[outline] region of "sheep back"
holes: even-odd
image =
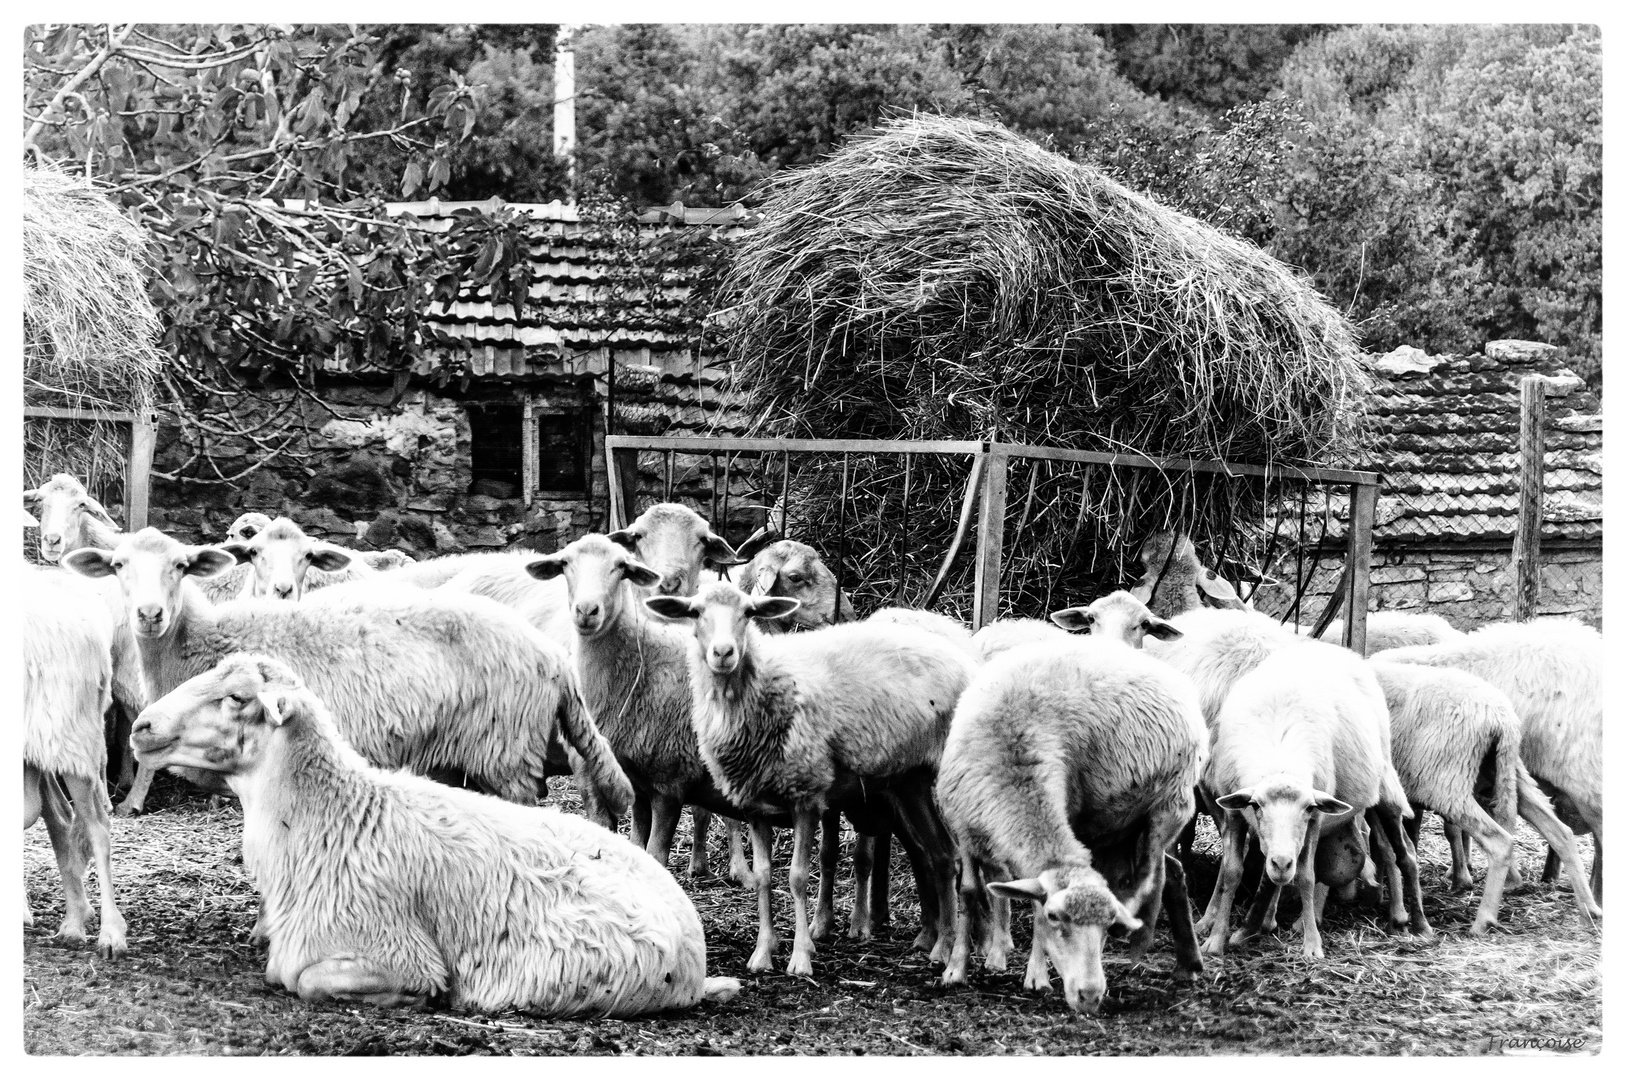
[[[21,569],[23,688],[23,761],[45,772],[101,779],[107,766],[103,716],[111,701],[113,621],[96,589],[85,580],[60,571]]]

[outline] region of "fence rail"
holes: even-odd
[[[835,455],[840,461],[833,535],[819,536],[827,557],[833,552],[838,581],[846,574],[850,504],[856,507],[850,482],[852,460],[901,457],[902,496],[895,509],[904,516],[903,533],[909,534],[911,464],[917,455],[966,458],[968,466],[959,522],[924,604],[931,607],[962,547],[972,508],[976,507],[975,572],[971,588],[971,622],[976,629],[1011,612],[1001,595],[1015,588],[1013,559],[1028,555],[1027,571],[1065,568],[1052,557],[1028,552],[1028,527],[1043,467],[1047,484],[1072,483],[1080,501],[1074,539],[1085,527],[1092,472],[1116,476],[1128,471],[1127,502],[1133,507],[1144,474],[1207,476],[1211,483],[1254,482],[1263,493],[1260,505],[1270,508],[1270,485],[1277,484],[1277,503],[1284,483],[1300,485],[1292,598],[1275,604],[1277,616],[1299,619],[1329,534],[1324,520],[1319,539],[1306,541],[1307,489],[1347,489],[1348,522],[1341,538],[1346,557],[1335,586],[1324,587],[1329,602],[1317,622],[1321,627],[1338,614],[1344,617],[1345,644],[1364,649],[1373,524],[1381,476],[1356,470],[1247,465],[1210,460],[1162,458],[988,441],[934,441],[767,439],[611,435],[604,440],[609,461],[609,517],[613,528],[625,527],[635,515],[642,454],[663,454],[665,469],[659,492],[666,501],[674,498],[677,455],[711,459],[710,479],[691,477],[690,498],[696,483],[709,492],[713,525],[730,517],[728,501],[742,484],[735,460],[783,455],[782,471],[768,480],[771,467],[758,469],[755,487],[788,514],[792,493],[791,455]],[[1026,466],[1026,496],[1012,529],[1011,473],[1014,464]],[[1266,552],[1273,551],[1291,507],[1275,506],[1279,518]],[[1334,498],[1322,490],[1316,512],[1330,519]],[[891,505],[885,496],[870,499],[879,515]],[[1076,480],[1053,471],[1082,466]],[[815,478],[838,471],[833,461],[826,470],[809,470]],[[901,578],[891,592],[901,599],[905,593]],[[1306,551],[1316,560],[1305,572]]]
[[[60,420],[94,423],[115,423],[128,425],[130,430],[130,448],[125,469],[125,528],[132,533],[147,526],[149,516],[152,462],[155,448],[156,421],[153,413],[122,410],[102,410],[55,406],[25,405],[23,412],[25,423],[29,419]]]

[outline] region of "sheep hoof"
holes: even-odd
[[[1324,951],[1319,941],[1305,940],[1303,947],[1303,955],[1308,959],[1312,959],[1319,960],[1324,959]]]
[[[1232,946],[1239,946],[1250,942],[1256,939],[1259,935],[1244,928],[1239,928],[1230,934],[1229,943]]]
[[[793,976],[811,976],[813,972],[813,966],[809,954],[794,952],[786,966],[786,973]]]
[[[1414,928],[1412,935],[1414,939],[1422,941],[1433,941],[1437,937],[1436,933],[1426,921],[1421,923],[1420,927]]]
[[[86,931],[82,925],[64,923],[54,937],[61,943],[75,945],[84,945],[87,939]]]
[[[1192,968],[1177,966],[1172,974],[1173,981],[1178,984],[1189,984],[1195,982],[1197,978],[1204,971],[1200,958],[1196,961],[1197,966]]]
[[[941,979],[941,986],[962,986],[967,984],[967,975],[964,966],[957,968],[952,965],[943,972]]]
[[[1223,957],[1225,950],[1224,938],[1217,934],[1211,934],[1204,942],[1200,950],[1201,955],[1218,958]]]
[[[867,942],[872,940],[872,931],[867,927],[862,927],[856,924],[849,927],[846,936],[849,940],[860,942]]]
[[[1193,926],[1194,934],[1199,937],[1208,935],[1212,927],[1213,921],[1211,917],[1204,917],[1198,919]]]
[[[1051,987],[1051,980],[1047,974],[1035,976],[1031,971],[1024,978],[1023,989],[1042,992],[1048,992]]]
[[[1493,919],[1487,919],[1483,920],[1476,920],[1468,929],[1467,933],[1472,936],[1485,936],[1493,927],[1500,928],[1500,923]]]
[[[117,805],[114,810],[114,814],[121,818],[128,818],[139,815],[142,811],[142,804],[138,803],[132,804],[128,799]]]
[[[833,917],[821,914],[815,918],[810,930],[811,937],[816,941],[825,941],[829,939],[833,930]]]
[[[928,927],[921,930],[917,935],[912,943],[913,948],[920,951],[930,951],[936,943],[936,934],[935,929]]]
[[[747,970],[753,973],[760,973],[771,972],[773,968],[771,946],[759,946],[748,961]]]
[[[1002,972],[1008,970],[1007,952],[1003,949],[990,949],[986,951],[984,965],[988,970]]]
[[[1453,894],[1469,891],[1473,888],[1474,883],[1470,875],[1463,877],[1453,877],[1448,891]]]
[[[104,929],[98,940],[97,952],[105,959],[116,959],[127,954],[127,942],[125,932],[121,929],[111,932]]]

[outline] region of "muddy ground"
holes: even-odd
[[[537,1055],[542,1054],[1206,1054],[1210,1053],[1477,1054],[1519,1048],[1519,1039],[1558,1040],[1595,1052],[1601,1038],[1600,932],[1582,927],[1566,886],[1528,885],[1505,895],[1501,931],[1477,940],[1464,934],[1478,897],[1447,894],[1448,856],[1436,823],[1424,830],[1426,911],[1441,936],[1431,945],[1383,933],[1380,911],[1328,909],[1324,927],[1327,962],[1306,962],[1295,939],[1274,936],[1230,954],[1194,985],[1176,984],[1165,937],[1139,969],[1108,952],[1109,997],[1096,1017],[1072,1016],[1056,990],[1046,996],[1021,989],[1027,937],[1025,916],[1016,924],[1018,951],[1008,973],[984,973],[974,959],[970,988],[942,989],[934,965],[910,948],[916,913],[913,889],[900,857],[894,876],[895,929],[883,939],[861,944],[838,938],[820,947],[812,979],[745,973],[755,934],[755,900],[742,888],[718,879],[687,884],[707,930],[710,974],[740,976],[744,989],[733,1002],[634,1021],[571,1021],[303,1003],[262,983],[263,949],[248,943],[257,901],[237,857],[242,815],[234,803],[213,807],[163,778],[145,817],[114,822],[114,867],[118,896],[130,926],[130,953],[105,962],[90,947],[61,945],[52,936],[64,912],[54,861],[41,826],[25,835],[25,876],[36,926],[25,929],[24,1034],[26,1051],[37,1054]],[[1211,835],[1191,883],[1199,911],[1215,875]],[[1539,876],[1542,846],[1530,829],[1519,834],[1527,881]],[[781,963],[788,954],[789,897],[781,897]],[[844,914],[852,893],[845,866],[836,896]],[[777,885],[783,891],[788,833],[776,859]],[[713,864],[727,866],[720,828],[713,837]],[[673,866],[687,865],[687,818]]]

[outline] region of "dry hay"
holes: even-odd
[[[1360,400],[1368,384],[1349,323],[1289,268],[1247,243],[1130,191],[1095,169],[1069,161],[995,125],[938,116],[892,121],[816,166],[775,176],[764,186],[760,225],[741,235],[723,294],[736,385],[746,388],[756,435],[828,438],[978,439],[1261,464],[1312,464],[1332,459],[1351,443]],[[1014,507],[1006,527],[1022,526],[1027,596],[1062,571],[1068,552],[1123,548],[1158,528],[1180,526],[1208,548],[1227,546],[1226,533],[1242,527],[1256,546],[1266,493],[1258,485],[1169,474],[1136,480],[1125,471],[1038,468],[1010,478]],[[948,494],[914,512],[939,557],[953,529],[965,466],[921,460]],[[846,502],[848,517],[887,516],[900,469],[887,462],[854,462],[849,482],[856,491],[889,490],[889,496]],[[827,537],[843,507],[828,478],[811,486],[802,515]],[[1117,585],[1102,565],[1084,572],[1072,593]]]

